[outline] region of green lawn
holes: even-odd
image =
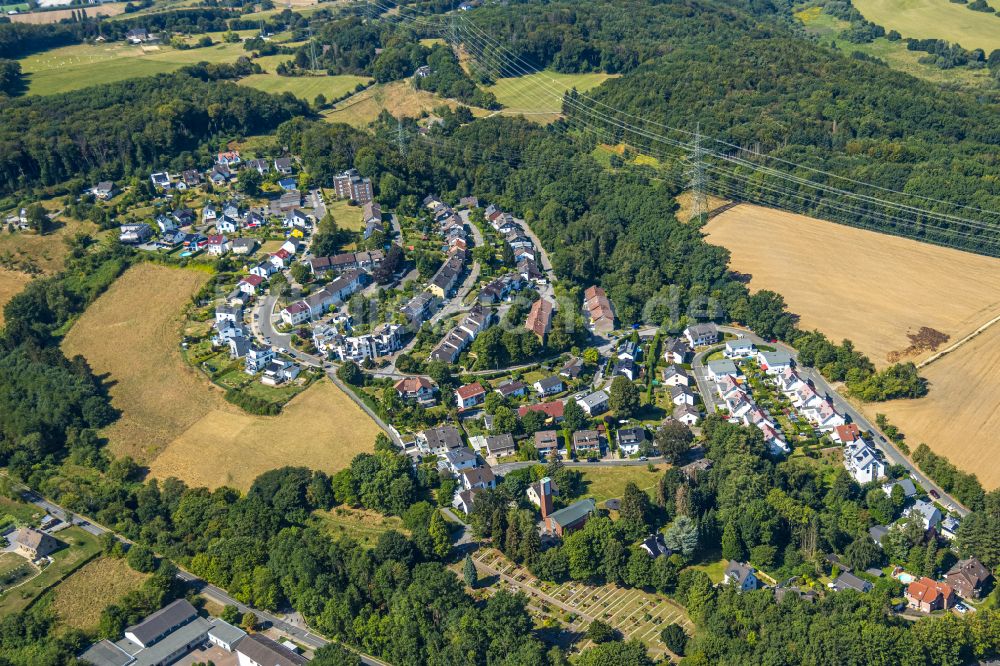
[[[11,552],[0,553],[0,592],[16,585],[33,576],[37,572],[37,568],[23,557]]]
[[[714,583],[721,583],[724,577],[724,571],[727,565],[728,561],[720,557],[719,559],[692,566],[691,569],[701,570],[708,574]]]
[[[992,81],[988,69],[974,70],[962,67],[944,70],[932,65],[923,64],[918,61],[926,53],[907,50],[905,41],[890,41],[883,37],[866,44],[855,44],[836,37],[851,24],[822,12],[820,7],[812,7],[796,12],[795,16],[804,24],[807,29],[827,44],[833,41],[841,51],[848,54],[857,51],[880,59],[892,68],[922,79],[942,84],[959,84],[971,87],[981,87]],[[1000,38],[1000,18],[965,9],[964,5],[952,4],[945,1],[940,4],[958,8],[966,14],[984,16],[983,21],[993,30],[996,37]],[[915,36],[900,30],[904,38]],[[892,26],[878,22],[889,30]]]
[[[71,527],[57,532],[54,536],[66,545],[52,555],[54,562],[48,566],[37,576],[15,589],[0,595],[0,617],[22,610],[27,606],[44,590],[50,585],[64,577],[98,552],[100,548],[97,537],[78,527]]]
[[[895,29],[904,37],[941,39],[960,44],[967,49],[981,48],[987,53],[1000,47],[1000,19],[997,15],[969,10],[966,5],[940,0],[857,0],[852,4],[868,20],[882,26],[887,30]],[[994,9],[1000,10],[1000,3],[996,0],[987,0]]]
[[[565,91],[575,88],[582,92],[594,88],[613,76],[601,73],[565,74],[549,71],[544,71],[534,74],[520,77],[499,79],[495,84],[487,88],[505,106],[505,113],[538,116],[532,119],[542,122],[554,120],[560,113],[562,96]]]
[[[609,498],[621,498],[627,483],[633,482],[641,489],[647,492],[651,498],[655,496],[656,485],[667,467],[663,464],[655,466],[655,472],[650,472],[645,465],[606,467],[576,467],[583,472],[585,486],[584,497],[593,497],[599,505]]]
[[[265,73],[252,75],[241,79],[239,83],[268,93],[277,94],[285,92],[290,92],[297,97],[311,103],[320,92],[329,100],[335,99],[355,89],[359,83],[366,83],[369,78],[349,75],[329,76],[299,76],[293,77],[279,76],[271,69]],[[283,57],[288,60],[288,55]]]
[[[200,62],[233,62],[246,52],[240,43],[231,44],[223,43],[204,48],[178,50],[166,45],[146,48],[118,43],[104,44],[84,44],[57,48],[23,58],[20,62],[28,81],[28,94],[49,95],[105,83],[175,71],[184,66]],[[218,42],[221,34],[211,35]]]
[[[36,518],[40,518],[42,514],[41,509],[34,505],[14,500],[4,497],[0,497],[0,524],[4,523],[4,517],[8,516],[18,523],[26,523],[33,522]]]
[[[326,206],[327,210],[334,218],[339,229],[351,231],[364,231],[363,210],[361,206],[350,206],[348,200],[340,199],[336,199],[333,190],[325,190]]]
[[[399,517],[391,516],[384,516],[376,512],[365,510],[357,510],[345,507],[340,507],[329,511],[317,511],[314,515],[318,524],[328,532],[335,537],[346,536],[352,538],[362,545],[369,548],[374,547],[380,535],[390,530],[396,530],[403,533],[407,533]]]

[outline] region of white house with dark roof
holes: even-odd
[[[877,451],[863,440],[858,440],[844,447],[844,465],[853,478],[860,484],[869,483],[885,477],[886,465],[880,458]]]
[[[910,516],[915,515],[919,517],[926,531],[937,527],[943,518],[941,512],[933,503],[917,499],[913,505],[905,510],[903,515]]]
[[[604,413],[609,408],[609,396],[604,390],[598,390],[575,401],[587,415],[592,417]]]
[[[756,590],[759,586],[759,581],[755,574],[755,569],[747,563],[738,562],[733,560],[729,562],[724,571],[723,584],[732,585],[742,592]]]
[[[543,397],[547,396],[556,395],[566,389],[564,383],[560,377],[556,375],[552,375],[538,380],[532,386],[538,394]]]
[[[685,329],[683,333],[688,342],[691,347],[697,347],[709,345],[717,343],[721,337],[717,326],[712,323],[704,323],[691,326]]]

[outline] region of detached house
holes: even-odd
[[[614,309],[603,288],[596,286],[592,286],[585,289],[583,307],[588,326],[592,332],[599,334],[607,334],[614,330],[616,318]]]
[[[575,401],[589,417],[593,417],[601,414],[607,411],[609,407],[609,397],[607,393],[601,389]]]
[[[860,484],[870,483],[884,477],[886,470],[886,465],[879,457],[877,451],[861,439],[846,446],[844,450],[844,465],[853,478]]]
[[[624,455],[629,456],[638,454],[643,446],[648,441],[648,437],[645,428],[641,427],[631,427],[629,428],[622,428],[617,431],[617,437],[619,450]]]
[[[727,342],[723,353],[726,358],[749,358],[755,355],[757,351],[755,346],[751,341],[744,339],[736,339]]]
[[[407,402],[416,402],[422,404],[433,404],[435,401],[434,394],[435,396],[436,386],[429,378],[423,377],[407,377],[396,382],[394,387],[398,396],[403,400]]]
[[[691,347],[697,347],[709,345],[717,343],[720,338],[720,334],[716,325],[712,323],[705,323],[688,327],[683,333],[688,342]]]
[[[47,556],[60,548],[62,544],[51,535],[29,527],[19,529],[12,537],[11,541],[15,550],[18,554],[31,560],[35,560]]]
[[[909,584],[906,591],[907,605],[913,609],[928,613],[938,610],[945,610],[954,606],[956,600],[953,588],[946,583],[935,581],[926,576]]]
[[[485,399],[486,391],[478,381],[462,386],[455,391],[456,401],[459,409],[468,409],[476,406],[482,403]]]
[[[447,452],[464,446],[460,432],[453,426],[441,426],[439,427],[425,430],[418,433],[416,439],[418,449],[426,454],[443,455]]]
[[[563,381],[559,376],[553,375],[534,382],[533,387],[538,394],[543,397],[554,395],[562,392],[565,388]]]
[[[756,590],[759,586],[759,581],[755,574],[755,569],[747,563],[734,561],[730,561],[724,571],[723,584],[732,585],[742,592]]]
[[[945,582],[951,586],[960,596],[966,599],[979,599],[984,585],[989,581],[992,576],[991,572],[976,558],[968,558],[957,562],[944,576]]]
[[[905,511],[904,515],[909,516],[918,515],[926,531],[937,527],[941,521],[942,516],[940,510],[932,503],[921,500],[917,500],[914,504]]]

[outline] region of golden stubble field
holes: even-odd
[[[890,422],[898,426],[906,434],[911,450],[922,442],[964,470],[975,473],[986,489],[1000,488],[1000,466],[996,462],[1000,449],[1000,343],[1000,324],[991,327],[959,348],[922,368],[921,373],[930,383],[930,392],[926,397],[915,400],[901,400],[864,406],[864,411],[873,419],[877,412],[886,413]]]
[[[706,226],[708,242],[726,247],[732,254],[731,269],[751,275],[750,290],[770,289],[782,293],[791,311],[801,316],[800,328],[824,331],[834,342],[849,338],[880,367],[887,366],[889,352],[906,350],[910,343],[906,335],[926,326],[948,334],[954,343],[1000,313],[1000,260],[766,208],[741,204],[712,219]],[[908,360],[919,360],[930,355],[929,351]]]
[[[116,455],[128,454],[149,467],[155,477],[176,476],[191,485],[214,488],[226,484],[245,490],[261,472],[285,465],[301,465],[332,472],[344,467],[358,452],[371,451],[378,428],[346,395],[325,379],[292,400],[278,417],[252,416],[225,401],[220,391],[184,362],[177,343],[184,305],[208,278],[206,273],[142,264],[129,270],[82,315],[62,344],[67,355],[83,354],[97,373],[107,373],[114,384],[111,390],[113,404],[123,416],[105,432]]]
[[[907,347],[906,333],[927,325],[950,335],[953,344],[1000,314],[1000,260],[975,255],[769,209],[741,204],[712,220],[706,227],[709,242],[725,246],[732,252],[731,268],[752,275],[751,290],[769,288],[783,294],[791,310],[802,316],[801,327],[819,329],[835,340],[850,338],[880,366],[885,366],[887,353]],[[930,383],[929,395],[920,399],[866,404],[862,408],[873,421],[879,411],[903,431],[912,450],[922,442],[966,471],[975,472],[986,488],[1000,487],[1000,466],[992,464],[1000,450],[1000,326],[996,325],[920,370]],[[915,361],[931,355],[924,351]]]

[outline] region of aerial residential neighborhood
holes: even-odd
[[[1000,664],[1000,483],[996,339],[1000,334],[1000,30],[993,0],[763,2],[696,0],[378,2],[155,0],[39,0],[4,4],[0,26],[0,666],[716,666],[986,666]]]

